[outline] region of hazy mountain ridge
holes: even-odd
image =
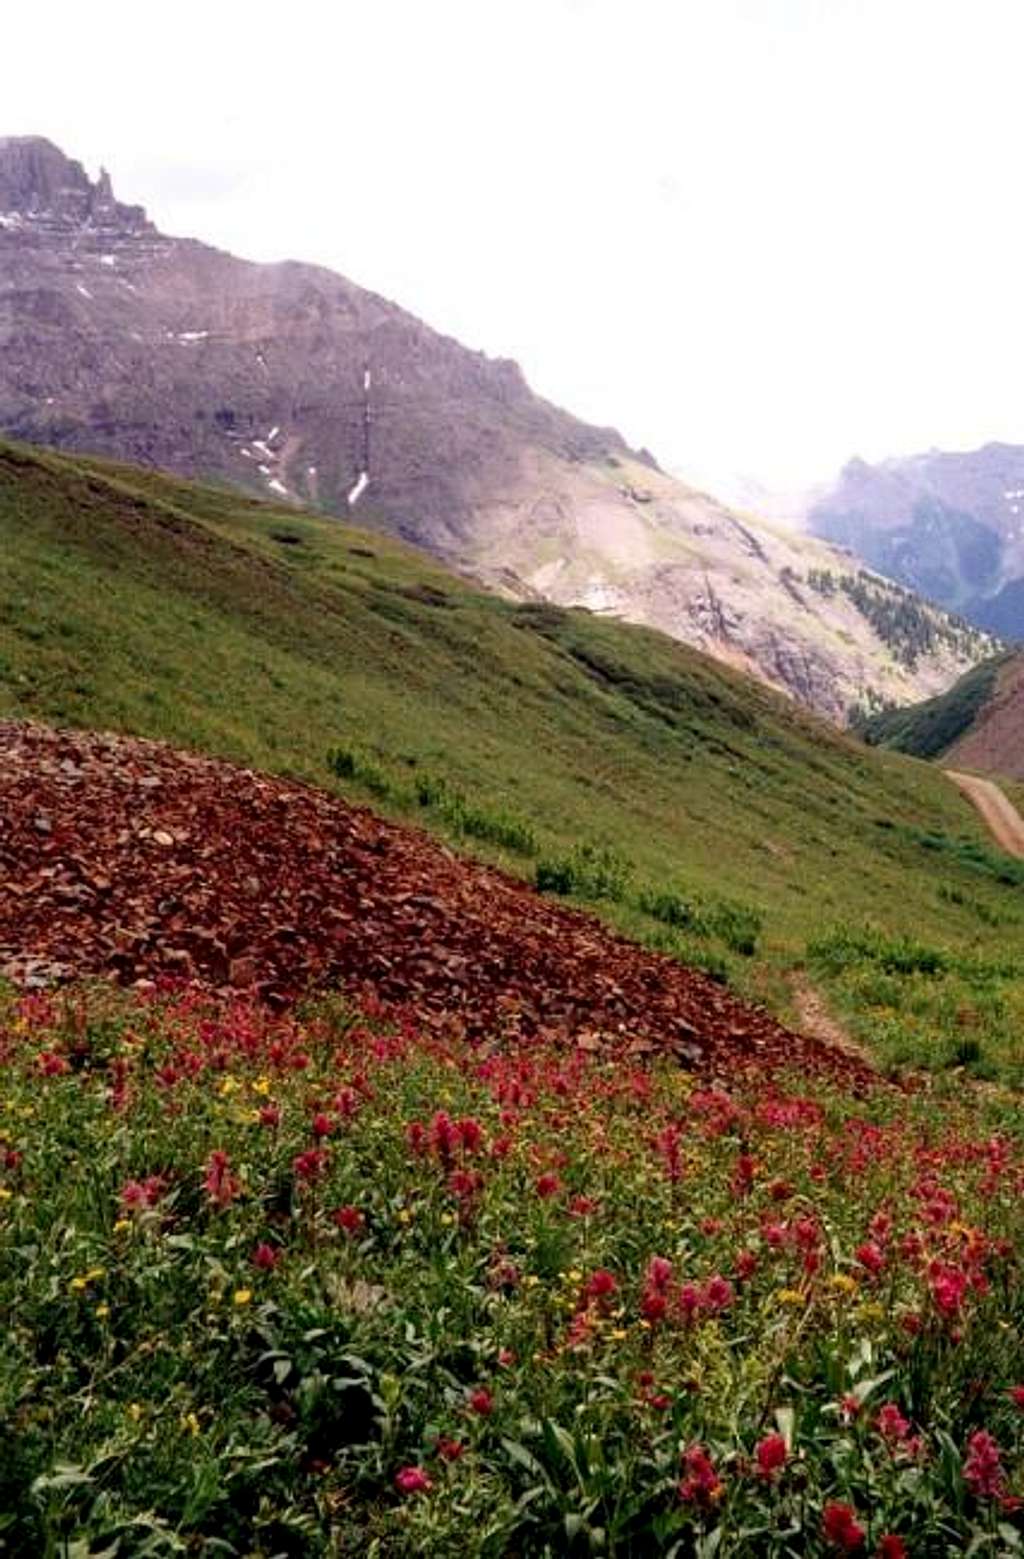
[[[96,453],[225,482],[272,499],[346,515],[351,492],[359,491],[358,518],[399,535],[508,594],[587,606],[657,627],[763,679],[837,720],[853,705],[908,701],[939,691],[992,646],[931,614],[937,632],[902,654],[849,594],[804,588],[811,571],[855,578],[856,564],[822,544],[742,516],[660,471],[647,452],[632,452],[614,430],[590,427],[533,394],[516,364],[464,349],[389,302],[324,269],[292,262],[259,265],[156,231],[140,208],[119,205],[104,174],[96,183],[47,141],[0,140],[0,429],[25,440]]]
[[[1009,637],[1024,637],[1024,446],[992,443],[970,452],[933,451],[871,464],[857,458],[849,462],[830,491],[811,504],[808,513],[808,529],[822,538],[851,547],[883,573],[927,595],[991,631]]]

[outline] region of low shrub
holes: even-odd
[[[632,863],[611,848],[584,843],[577,845],[568,856],[544,859],[538,862],[535,871],[535,885],[540,892],[590,899],[620,902],[625,899],[633,871]]]

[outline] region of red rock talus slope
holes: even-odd
[[[0,973],[27,983],[75,974],[109,974],[130,983],[172,973],[216,987],[243,987],[278,1003],[327,983],[371,991],[388,1003],[412,1004],[423,1022],[460,1021],[471,1035],[549,1031],[586,1046],[673,1050],[687,1064],[724,1075],[744,1065],[791,1065],[861,1083],[871,1075],[859,1061],[783,1029],[763,1011],[741,1003],[704,976],[620,938],[594,919],[546,900],[507,875],[464,861],[418,830],[393,825],[322,792],[139,740],[0,723]]]

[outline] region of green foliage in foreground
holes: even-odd
[[[758,685],[657,633],[586,613],[500,601],[384,536],[149,473],[0,444],[0,715],[132,731],[324,785],[430,828],[457,845],[578,899],[627,933],[704,967],[785,1010],[787,972],[826,925],[872,923],[890,938],[912,937],[957,956],[1024,958],[1018,881],[978,863],[996,857],[969,805],[932,768],[852,742]],[[931,1005],[917,1019],[915,1055],[944,1066],[950,1038],[945,1021]],[[988,1065],[1015,1067],[1009,1024],[980,1018]],[[827,975],[826,992],[847,1004],[858,998],[847,979]],[[861,1007],[851,1017],[873,1033],[873,1008]],[[599,868],[600,861],[625,862],[629,875]]]
[[[846,1551],[927,1556],[1018,1553],[1024,1449],[1021,1121],[1009,1105],[880,1091],[856,1102],[801,1078],[788,1089],[748,1073],[728,1092],[699,1086],[679,1068],[538,1045],[510,1053],[353,1016],[328,1002],[300,1021],[184,995],[128,998],[97,989],[3,1005],[0,1113],[0,1553],[43,1555],[413,1556],[731,1555],[802,1559]]]

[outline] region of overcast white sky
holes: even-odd
[[[848,458],[1024,438],[1022,110],[1024,7],[1020,0],[329,0],[184,0],[11,5],[3,5],[0,134],[45,133],[94,172],[106,163],[121,199],[142,201],[165,230],[198,236],[252,258],[294,257],[323,263],[392,298],[468,345],[519,360],[535,388],[587,419],[614,424],[675,468],[724,485],[739,473],[782,487],[819,479]]]

